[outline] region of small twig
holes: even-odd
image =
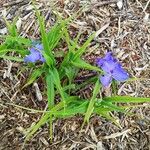
[[[128,129],[122,132],[120,132],[114,133],[108,136],[106,136],[102,139],[108,139],[115,138],[121,136],[126,135],[126,134],[131,132],[131,129]]]
[[[30,1],[26,0],[27,1],[20,0],[16,0],[18,1],[14,1],[7,3],[3,4],[3,7],[6,7],[16,5],[22,3],[23,5],[28,3]]]
[[[119,0],[107,0],[107,1],[97,3],[93,3],[92,6],[92,7],[99,7],[105,5],[112,4],[110,3],[115,3]],[[95,6],[93,6],[93,5],[94,5]]]
[[[149,3],[150,5],[150,0],[149,0],[143,10],[144,13],[148,7]]]
[[[33,86],[35,87],[36,97],[38,101],[42,101],[43,97],[42,99],[42,95],[41,92],[37,83],[34,83]]]

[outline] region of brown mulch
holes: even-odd
[[[65,17],[71,16],[83,6],[84,6],[80,14],[70,25],[70,34],[74,37],[79,32],[83,33],[79,43],[81,43],[87,39],[87,35],[89,35],[95,31],[97,32],[96,36],[90,47],[85,54],[85,59],[92,63],[95,61],[95,57],[104,55],[107,50],[112,50],[114,54],[122,63],[125,69],[129,72],[130,76],[139,78],[141,79],[133,82],[121,83],[118,87],[118,95],[126,95],[146,97],[150,97],[150,0],[125,0],[121,1],[113,0],[69,0],[51,0],[53,1],[44,0],[42,1],[36,1],[36,5],[41,11],[45,17],[47,28],[48,28],[54,24],[56,20],[56,12]],[[137,115],[129,117],[124,114],[116,113],[113,114],[120,123],[123,128],[119,128],[112,123],[99,116],[92,116],[90,122],[80,134],[81,125],[83,120],[83,116],[77,116],[62,120],[63,119],[55,121],[53,125],[54,133],[54,138],[51,144],[49,140],[49,131],[48,124],[39,129],[38,131],[30,141],[26,143],[24,149],[33,150],[97,150],[150,150],[150,111],[149,104],[141,104],[141,107],[130,110]],[[29,87],[23,90],[19,90],[24,84],[31,71],[30,70],[22,71],[26,69],[23,64],[22,64],[5,60],[0,60],[0,128],[0,150],[20,150],[24,141],[24,131],[39,120],[42,114],[38,113],[34,113],[5,104],[7,103],[11,103],[20,105],[28,108],[32,108],[42,110],[46,109],[46,97],[43,96],[42,102],[37,98],[35,85]],[[0,0],[0,34],[4,34],[8,33],[1,15],[4,15],[8,20],[12,20],[16,15],[18,16],[17,27],[20,32],[20,35],[33,39],[39,38],[39,31],[38,26],[31,2],[28,0]],[[39,90],[42,90],[41,85]]]

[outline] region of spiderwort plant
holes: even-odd
[[[92,114],[97,114],[104,117],[118,125],[115,119],[111,114],[112,111],[125,112],[126,108],[130,108],[129,104],[126,107],[118,106],[117,103],[132,103],[149,102],[150,100],[149,98],[136,98],[119,96],[111,97],[101,97],[99,93],[101,92],[101,87],[104,86],[106,87],[110,85],[112,80],[123,81],[128,80],[129,76],[118,61],[113,57],[111,52],[108,52],[104,58],[98,58],[96,62],[97,62],[98,67],[92,65],[82,59],[82,55],[83,55],[90,44],[94,37],[94,34],[91,35],[86,42],[81,45],[78,44],[78,40],[80,37],[80,33],[75,40],[70,38],[67,27],[71,19],[61,20],[53,26],[49,32],[46,32],[44,21],[44,18],[40,15],[39,11],[35,8],[38,20],[40,26],[41,38],[41,42],[34,44],[33,43],[29,45],[29,49],[22,55],[24,63],[25,64],[31,63],[42,62],[38,65],[34,65],[33,71],[29,78],[27,82],[23,87],[24,88],[32,84],[36,80],[40,77],[44,79],[46,84],[45,89],[47,95],[48,107],[47,111],[42,111],[43,114],[40,120],[28,130],[25,141],[30,139],[33,134],[43,125],[48,122],[50,127],[50,137],[52,140],[52,123],[54,119],[58,118],[62,118],[71,117],[77,114],[85,115],[83,125],[88,122]],[[94,80],[91,78],[85,81],[79,85],[74,80],[80,68],[98,72],[98,74],[94,76]],[[94,87],[91,98],[81,98],[81,96],[76,96],[76,91],[82,87],[89,84],[94,84]],[[59,43],[63,38],[63,42],[66,41],[68,50],[64,53],[63,62],[57,62],[55,48],[57,45],[59,48]],[[29,39],[24,39],[24,43]],[[101,75],[100,78],[101,83],[99,80],[99,74]],[[15,37],[16,39],[20,39],[19,37]],[[55,100],[59,95],[59,99]],[[24,109],[30,110],[32,109],[25,108]],[[2,50],[0,48],[0,55]],[[36,110],[36,112],[42,112],[37,110]],[[22,39],[19,41],[22,42]],[[8,49],[5,50],[8,52]]]

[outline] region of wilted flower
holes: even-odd
[[[104,58],[98,58],[96,61],[97,65],[102,68],[103,72],[104,70],[104,75],[101,76],[100,79],[101,82],[104,87],[105,87],[109,86],[113,78],[114,79],[118,81],[124,81],[128,79],[129,77],[128,73],[123,69],[121,65],[117,60],[118,59],[113,58],[112,53],[113,52],[108,52],[105,56]]]
[[[43,56],[42,57],[42,52],[41,52],[43,49],[43,45],[41,44],[36,44],[35,46],[30,48],[30,54],[28,55],[24,58],[24,62],[30,62],[35,63],[37,61],[45,62],[45,60]]]

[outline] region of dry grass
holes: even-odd
[[[48,27],[54,24],[55,20],[55,14],[56,10],[64,17],[72,15],[83,6],[85,6],[81,13],[71,25],[70,32],[73,38],[78,31],[82,32],[81,44],[93,31],[97,31],[97,36],[93,42],[84,57],[93,64],[95,57],[102,56],[108,50],[112,50],[113,52],[122,63],[124,67],[130,74],[133,77],[141,78],[142,79],[131,83],[124,83],[119,85],[118,94],[125,95],[150,97],[150,1],[146,0],[124,0],[121,10],[116,4],[117,0],[108,0],[104,1],[92,0],[91,1],[85,0],[80,1],[78,0],[68,1],[70,0],[49,1],[44,0],[41,2],[37,2],[37,7],[43,12]],[[51,150],[55,149],[70,150],[88,150],[92,149],[105,150],[146,150],[150,149],[150,110],[148,106],[143,104],[140,108],[133,108],[132,112],[136,112],[136,116],[131,117],[117,113],[114,114],[120,122],[122,126],[121,130],[110,122],[98,116],[93,116],[90,121],[90,122],[79,135],[80,128],[83,120],[82,116],[78,116],[64,120],[56,120],[53,126],[54,130],[54,139],[52,144],[49,144],[49,134],[46,125],[41,128],[31,141],[26,144],[24,149],[37,150]],[[44,96],[42,101],[37,100],[35,86],[31,86],[20,92],[20,87],[25,83],[30,71],[17,75],[22,68],[22,64],[11,62],[12,61],[1,60],[0,67],[0,121],[0,150],[20,150],[24,139],[23,134],[24,130],[40,118],[41,114],[32,114],[26,111],[7,105],[5,103],[12,103],[27,107],[39,109],[43,110],[46,106],[46,100]],[[4,15],[11,20],[14,16],[19,15],[19,20],[17,26],[23,36],[35,39],[39,37],[38,25],[36,21],[32,6],[30,1],[16,0],[4,0],[0,2],[0,12]],[[6,29],[2,19],[0,18],[0,34],[5,33]]]

